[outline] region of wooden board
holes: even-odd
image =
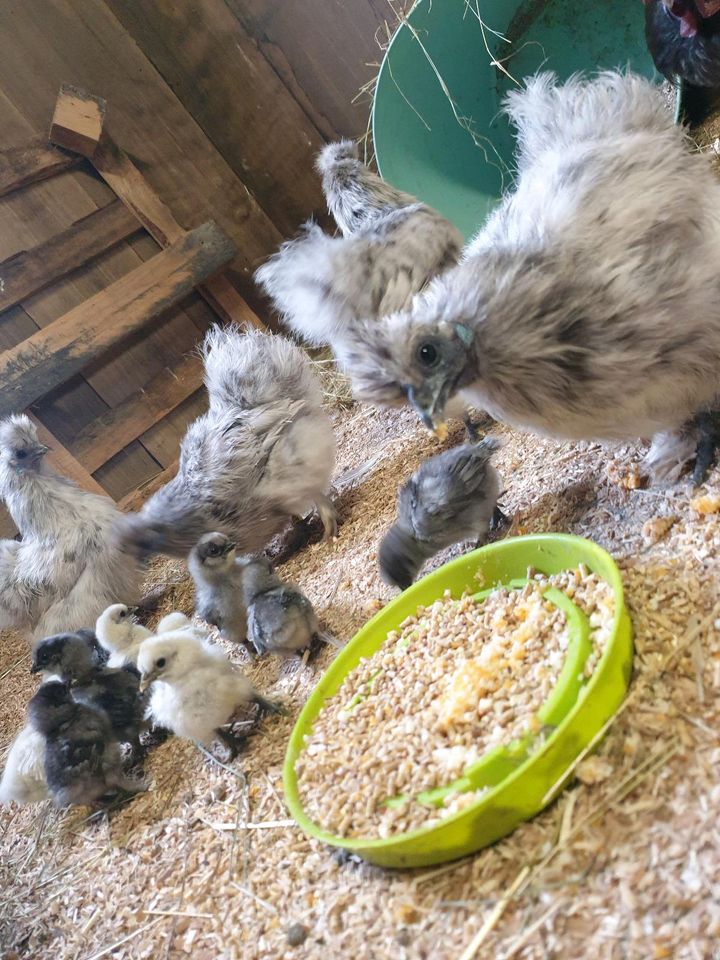
[[[117,453],[163,418],[202,386],[203,378],[203,364],[198,356],[188,356],[172,369],[166,369],[156,377],[143,389],[121,404],[95,420],[81,431],[72,446],[74,454],[92,473],[107,462]]]
[[[121,510],[128,512],[134,512],[140,509],[143,503],[159,489],[175,477],[179,464],[176,460],[168,467],[143,486],[130,494],[119,501],[118,505]]]
[[[314,158],[324,139],[318,127],[288,90],[272,65],[229,10],[225,0],[157,0],[143,5],[134,0],[105,0],[112,10],[241,180],[242,180],[283,235],[292,235],[313,211],[323,215],[325,208],[318,180],[313,168]],[[325,24],[307,21],[307,28],[324,37]]]
[[[135,218],[120,201],[115,201],[107,206],[89,214],[50,239],[30,249],[19,252],[0,264],[0,312],[21,302],[139,230],[140,226]]]
[[[51,177],[62,171],[79,165],[82,161],[81,157],[66,153],[42,142],[7,149],[0,153],[0,197],[5,196],[34,182]]]
[[[50,448],[46,456],[49,465],[59,474],[72,480],[80,487],[91,492],[106,496],[106,491],[91,475],[85,467],[78,462],[69,452],[32,413],[28,413],[37,428],[39,440]]]
[[[96,295],[0,357],[0,415],[23,408],[86,366],[89,360],[141,327],[184,296],[197,285],[232,258],[234,245],[215,224],[211,222],[197,228],[108,288]]]

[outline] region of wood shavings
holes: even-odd
[[[597,784],[609,779],[612,775],[614,771],[613,765],[607,759],[597,756],[590,756],[577,765],[575,772],[576,777],[584,784]]]
[[[694,511],[702,516],[720,513],[720,495],[711,494],[697,496],[690,501],[690,506]]]

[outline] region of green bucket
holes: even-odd
[[[509,123],[500,111],[503,97],[516,84],[491,63],[495,56],[518,81],[543,69],[554,70],[562,81],[575,72],[627,67],[651,78],[658,78],[645,45],[643,4],[637,0],[608,0],[571,4],[562,0],[419,0],[392,40],[379,73],[373,108],[373,134],[378,167],[383,177],[397,187],[415,195],[446,215],[468,239],[479,229],[501,194],[512,182],[514,140]],[[485,39],[493,57],[486,49],[478,13],[483,19]],[[507,43],[491,30],[507,38]]]

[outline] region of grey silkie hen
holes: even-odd
[[[329,236],[313,223],[306,224],[300,238],[285,243],[277,253],[256,272],[256,278],[272,299],[287,325],[312,345],[330,344],[334,350],[350,325],[362,318],[372,319],[408,307],[412,299],[434,276],[457,262],[463,239],[454,226],[435,210],[387,184],[358,159],[357,146],[348,140],[326,146],[316,161],[329,207],[344,235],[339,238]]]
[[[140,750],[139,734],[144,727],[144,705],[139,693],[140,674],[132,665],[116,668],[105,667],[98,658],[97,649],[101,650],[104,658],[106,653],[95,640],[96,649],[90,639],[91,631],[86,631],[84,636],[78,634],[62,634],[44,640],[34,649],[31,672],[49,671],[58,675],[63,682],[70,684],[71,694],[74,700],[103,712],[110,722],[114,737],[121,742],[129,743],[134,753]]]
[[[30,702],[28,710],[30,723],[35,730],[45,737],[45,773],[48,789],[56,805],[89,804],[112,792],[136,793],[145,788],[145,784],[129,778],[124,773],[119,745],[113,734],[110,722],[105,714],[74,700],[67,685],[58,681],[52,681],[41,686]]]
[[[137,514],[124,517],[117,529],[120,543],[131,552],[185,556],[204,533],[218,530],[230,536],[244,554],[261,548],[295,516],[303,516],[316,506],[328,536],[336,532],[335,510],[327,494],[335,461],[335,440],[331,421],[323,409],[321,388],[305,352],[285,338],[253,330],[244,332],[214,327],[204,341],[205,381],[209,397],[209,411],[190,425],[182,442],[178,475],[154,494]]]
[[[444,548],[460,541],[474,539],[478,547],[485,542],[493,522],[503,517],[496,504],[501,488],[501,479],[489,460],[500,444],[492,438],[487,437],[479,443],[466,443],[424,461],[398,493],[397,521],[381,542],[378,557],[382,577],[386,582],[404,589],[410,586],[424,562]]]
[[[331,639],[322,633],[312,604],[294,583],[282,580],[275,574],[268,560],[261,558],[247,561],[243,573],[244,598],[247,608],[248,636],[258,654],[270,653],[285,657],[295,654],[318,644],[321,639]]]
[[[80,489],[71,481],[54,473],[45,462],[47,447],[38,440],[37,429],[26,415],[17,415],[0,421],[0,494],[22,536],[22,541],[0,541],[0,627],[22,630],[36,640],[62,630],[81,628],[92,623],[110,602],[120,599],[134,602],[139,596],[140,570],[137,560],[118,550],[111,542],[111,528],[121,514],[111,500]]]
[[[695,451],[694,417],[715,404],[720,366],[720,284],[716,268],[720,246],[720,186],[706,158],[695,152],[684,131],[675,126],[657,88],[633,74],[605,73],[590,81],[575,78],[561,86],[547,73],[507,97],[507,109],[519,132],[519,181],[466,251],[462,262],[434,281],[408,312],[360,328],[344,357],[360,397],[397,404],[407,396],[427,425],[440,419],[453,394],[517,427],[562,438],[623,440],[654,437],[646,465],[657,478],[675,476]],[[679,250],[691,251],[679,261]]]
[[[215,532],[204,535],[189,554],[188,566],[194,582],[196,594],[195,603],[198,616],[218,628],[222,637],[236,643],[243,643],[247,637],[247,613],[242,582],[244,562],[236,557],[235,543],[221,533]]]

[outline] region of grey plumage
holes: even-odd
[[[66,632],[42,639],[33,649],[31,670],[32,674],[42,672],[58,675],[62,681],[67,683],[90,675],[93,671],[104,667],[108,660],[109,654],[98,641],[93,631],[84,629],[73,632]]]
[[[487,539],[501,487],[500,477],[489,460],[500,444],[489,436],[479,443],[467,443],[425,460],[399,492],[396,522],[381,542],[378,557],[382,576],[385,581],[404,589],[410,586],[424,562],[445,547],[472,538],[480,545]]]
[[[236,643],[243,643],[247,637],[247,613],[242,582],[244,562],[237,557],[234,542],[220,532],[207,534],[193,547],[188,559],[188,566],[194,582],[196,611],[199,617],[218,628],[222,637]]]
[[[45,738],[45,774],[49,792],[57,806],[92,803],[109,793],[121,791],[134,793],[145,788],[144,784],[129,778],[124,773],[119,745],[113,734],[109,719],[101,712],[74,701],[67,685],[56,680],[42,685],[30,702],[28,710],[30,725]]]
[[[397,404],[407,395],[427,424],[441,418],[449,398],[458,393],[470,403],[518,427],[562,438],[624,440],[658,435],[647,462],[658,478],[677,467],[679,430],[700,411],[715,405],[720,355],[720,287],[716,267],[720,241],[720,186],[706,158],[694,152],[685,132],[674,125],[657,88],[633,74],[605,73],[590,81],[575,78],[560,86],[548,73],[508,96],[507,109],[519,132],[518,182],[465,252],[462,263],[433,282],[408,312],[359,329],[344,357],[360,397]]]
[[[316,506],[328,535],[336,533],[335,510],[327,494],[335,461],[335,441],[331,421],[323,409],[321,388],[305,352],[285,338],[259,332],[215,328],[207,334],[204,344],[205,380],[209,398],[209,411],[190,425],[181,446],[179,469],[175,478],[151,497],[138,514],[124,517],[117,527],[119,541],[128,551],[186,556],[203,534],[217,530],[230,536],[244,554],[261,548],[295,516],[302,516]]]
[[[343,238],[330,237],[312,222],[305,225],[299,238],[283,244],[279,251],[256,272],[256,280],[267,292],[288,326],[313,345],[329,344],[335,349],[349,327],[360,320],[376,318],[408,306],[413,298],[433,277],[457,262],[463,239],[455,227],[435,210],[387,184],[358,159],[355,145],[346,140],[325,147],[317,160],[328,205],[343,233]]]
[[[243,573],[244,596],[247,609],[248,636],[258,654],[271,653],[281,656],[290,656],[308,648],[321,637],[319,623],[311,603],[294,583],[282,580],[275,574],[268,560],[261,559],[246,561]]]
[[[16,415],[0,421],[0,494],[21,534],[22,541],[0,541],[0,627],[22,630],[35,639],[66,629],[77,629],[93,623],[101,611],[112,601],[119,599],[134,602],[139,594],[140,570],[137,559],[122,553],[113,546],[110,534],[113,524],[121,515],[111,500],[80,489],[69,480],[54,473],[45,462],[47,447],[39,442],[36,427],[26,415]]]

